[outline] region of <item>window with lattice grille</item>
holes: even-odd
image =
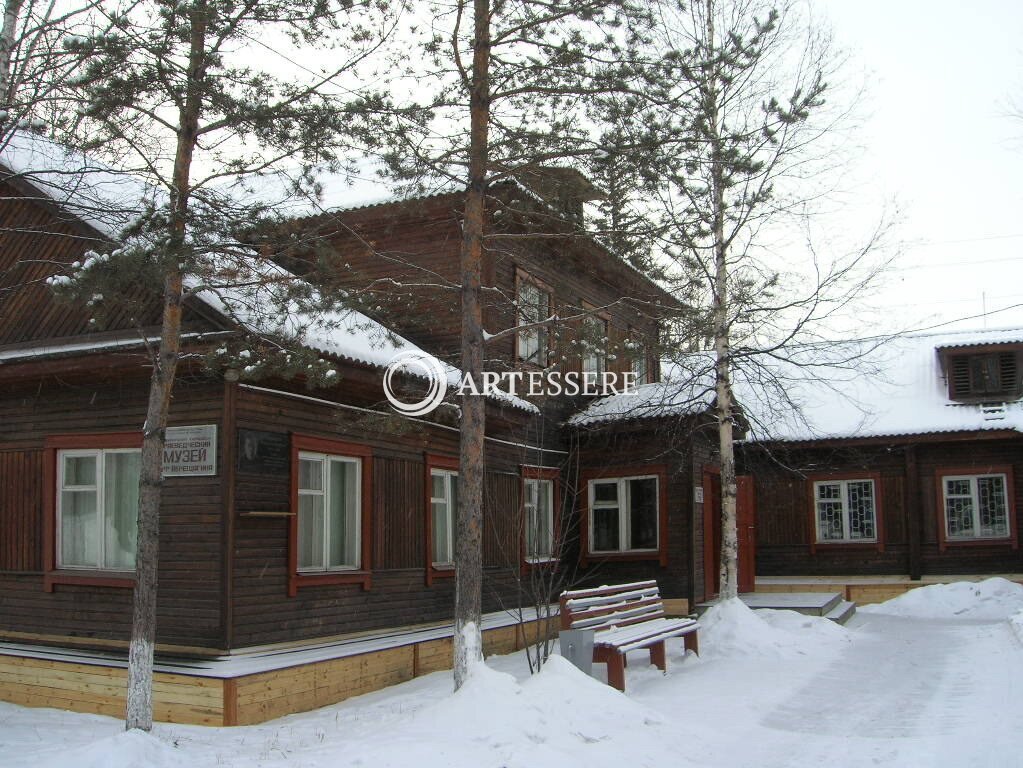
[[[947,475],[942,477],[942,482],[946,539],[953,540],[1009,538],[1009,505],[1007,477],[1003,474],[983,475]]]
[[[876,500],[874,480],[868,479],[852,479],[848,480],[831,480],[814,482],[815,516],[818,543],[877,542]]]

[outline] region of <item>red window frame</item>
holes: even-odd
[[[525,480],[529,479],[546,480],[552,480],[552,507],[553,527],[552,551],[557,553],[562,542],[561,507],[561,473],[559,468],[530,465],[520,465],[520,491],[519,510],[522,526],[520,536],[520,558],[523,565],[523,571],[531,568],[556,567],[560,564],[560,556],[556,556],[548,560],[540,561],[529,561],[526,549],[525,527],[526,523],[526,517],[524,505],[525,499]]]
[[[134,589],[135,577],[124,573],[100,570],[90,571],[85,569],[63,570],[57,567],[56,541],[57,537],[57,456],[61,450],[90,449],[141,449],[143,440],[142,432],[107,433],[54,435],[44,438],[43,463],[43,587],[46,592],[53,592],[56,585],[70,585],[93,586]]]
[[[365,590],[371,589],[372,583],[372,449],[365,445],[297,434],[292,436],[291,448],[290,508],[288,546],[288,597],[295,597],[299,588],[315,586],[347,584],[359,584]],[[361,548],[360,556],[361,566],[358,570],[326,573],[298,573],[298,468],[299,454],[306,451],[346,457],[353,457],[361,459],[360,506]]]
[[[1018,535],[1018,527],[1015,520],[1016,512],[1014,477],[1012,465],[992,465],[980,467],[964,467],[958,466],[940,467],[935,470],[935,496],[937,531],[939,552],[945,552],[948,547],[1009,546],[1015,550],[1019,548]],[[1009,533],[1007,537],[966,539],[949,539],[946,534],[944,478],[951,476],[979,476],[1005,474],[1006,480],[1007,518]]]
[[[431,586],[435,580],[453,578],[455,574],[454,566],[437,568],[433,563],[432,548],[433,539],[432,532],[432,470],[454,471],[459,472],[459,461],[457,457],[435,454],[424,454],[424,542],[425,582],[427,586]]]
[[[668,476],[667,467],[661,463],[653,465],[634,465],[584,471],[580,473],[580,524],[580,565],[586,567],[590,561],[611,562],[647,561],[656,560],[663,566],[668,566]],[[589,483],[593,480],[609,480],[641,476],[656,476],[658,480],[658,548],[649,552],[593,553],[589,550],[590,534]]]
[[[885,532],[884,517],[884,497],[881,473],[875,472],[861,472],[852,471],[836,473],[815,473],[806,476],[806,494],[808,501],[808,515],[810,551],[813,555],[819,550],[854,549],[868,549],[883,553]],[[874,482],[875,496],[875,515],[876,541],[833,541],[821,542],[817,540],[817,522],[816,499],[814,483],[843,480],[870,480]]]

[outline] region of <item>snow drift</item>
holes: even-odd
[[[997,577],[978,582],[959,582],[918,587],[886,602],[859,608],[863,613],[880,613],[910,618],[938,619],[963,618],[986,620],[1004,620],[1023,609],[1023,585]]]
[[[702,656],[709,658],[761,656],[765,657],[788,658],[816,655],[836,649],[849,642],[848,633],[843,627],[823,617],[809,616],[786,610],[752,610],[736,597],[715,605],[701,617],[700,645]]]

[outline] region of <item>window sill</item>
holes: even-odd
[[[359,584],[363,590],[369,590],[372,585],[372,574],[368,571],[354,571],[337,571],[302,573],[296,573],[289,576],[288,593],[289,597],[295,597],[299,588],[335,585]]]
[[[861,548],[874,549],[878,547],[879,542],[875,540],[826,540],[824,541],[816,541],[814,545],[817,548]]]
[[[614,552],[587,552],[583,554],[583,562],[584,566],[588,562],[618,562],[641,561],[661,561],[662,565],[666,565],[666,555],[659,550],[632,550],[634,551]]]
[[[947,538],[942,541],[941,546],[942,550],[949,547],[981,547],[985,546],[1018,548],[1017,540],[1012,536],[986,538],[977,537],[969,538]]]
[[[427,586],[431,586],[435,580],[444,580],[454,578],[456,574],[456,569],[454,564],[438,564],[436,565],[431,563],[427,569],[425,582]]]
[[[57,585],[91,586],[124,589],[134,589],[135,583],[134,572],[114,571],[92,571],[84,570],[55,570],[44,573],[43,584],[45,592],[53,592]]]
[[[884,552],[884,543],[878,540],[868,541],[861,540],[853,541],[846,541],[831,540],[827,541],[816,541],[811,543],[809,547],[811,555],[821,551],[827,552],[844,551],[869,551]]]

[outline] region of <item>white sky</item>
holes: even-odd
[[[998,327],[1023,324],[1023,306],[1000,312],[995,310],[1023,303],[1023,119],[1009,116],[1014,101],[1023,110],[1023,4],[1016,0],[978,0],[969,4],[950,0],[818,0],[816,10],[831,22],[835,44],[851,53],[850,74],[862,74],[867,80],[866,119],[861,138],[866,148],[857,175],[870,180],[861,188],[866,202],[897,199],[903,213],[897,235],[904,253],[875,303],[887,308],[887,321],[905,327],[924,327],[981,314],[985,306],[990,314],[947,327]]]

